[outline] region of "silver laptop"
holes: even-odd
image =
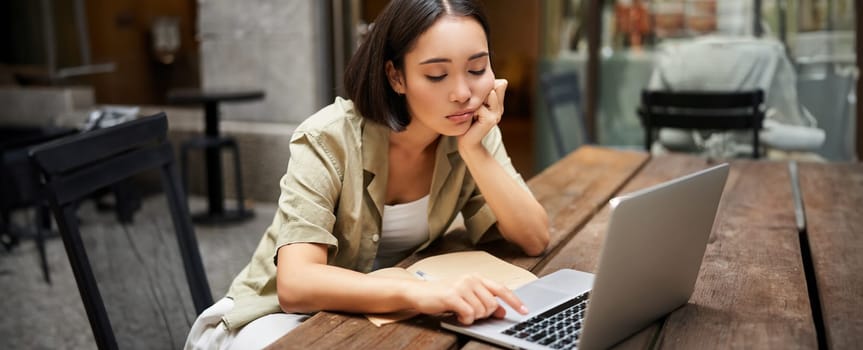
[[[606,348],[622,340],[687,302],[692,293],[728,173],[728,164],[722,164],[645,189],[610,199],[611,215],[596,274],[567,269],[557,271],[514,290],[530,311],[528,315],[519,314],[501,302],[507,310],[506,318],[481,320],[470,326],[461,326],[454,317],[443,320],[441,327],[510,348],[535,349]]]

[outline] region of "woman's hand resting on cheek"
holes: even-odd
[[[475,147],[482,147],[482,140],[494,126],[498,124],[501,119],[504,109],[504,99],[508,81],[504,79],[496,79],[494,83],[494,87],[486,98],[483,104],[478,110],[471,127],[462,135],[458,137],[458,143],[459,151],[463,153]]]

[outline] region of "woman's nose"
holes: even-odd
[[[461,79],[457,78],[453,87],[450,93],[450,100],[453,102],[463,103],[469,100],[471,96],[471,91],[470,87],[468,83],[465,79],[461,78]]]

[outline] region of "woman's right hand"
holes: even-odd
[[[461,324],[470,325],[476,320],[493,316],[499,318],[504,318],[506,311],[498,302],[498,297],[520,313],[525,315],[528,311],[520,299],[509,289],[498,283],[475,274],[466,276],[453,280],[431,281],[415,284],[409,295],[415,310],[425,314],[439,314],[449,312],[454,313]]]

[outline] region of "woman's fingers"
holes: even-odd
[[[508,81],[505,79],[496,79],[494,83],[494,88],[493,90],[496,94],[496,96],[500,105],[500,112],[503,113],[503,102],[505,98],[505,93],[508,86]]]
[[[493,125],[497,125],[501,118],[502,114],[502,110],[503,106],[499,102],[498,95],[496,91],[492,90],[489,94],[488,99],[489,104],[487,105],[480,106],[478,113],[479,120],[488,122],[488,124]]]
[[[473,306],[465,300],[460,298],[457,298],[453,305],[451,305],[452,310],[456,315],[459,322],[466,325],[472,324],[475,321],[476,317]]]
[[[482,302],[475,293],[470,293],[464,297],[472,309],[472,315],[473,320],[484,318],[486,313],[484,304]]]
[[[483,102],[476,111],[475,121],[464,134],[459,136],[459,145],[460,149],[464,146],[473,146],[479,144],[492,128],[500,122],[503,112],[503,100],[508,82],[504,79],[496,79],[493,88],[488,94]]]
[[[482,303],[483,303],[484,309],[483,317],[489,317],[498,310],[500,306],[497,300],[493,294],[484,286],[476,291],[477,296]]]
[[[476,320],[493,316],[499,318],[503,318],[507,312],[499,303],[498,298],[510,305],[513,309],[520,313],[525,314],[528,312],[522,301],[509,289],[491,280],[486,279],[479,276],[467,276],[461,280],[456,289],[459,296],[457,305],[468,308],[466,310],[461,308],[452,310],[458,314],[458,320],[464,324],[471,324]]]
[[[426,294],[426,299],[420,298],[416,309],[424,313],[436,314],[449,311],[455,313],[459,322],[466,325],[472,324],[477,320],[492,316],[500,318],[505,317],[506,311],[501,305],[501,301],[509,305],[519,313],[526,314],[528,311],[522,302],[511,290],[496,282],[477,275],[469,275],[456,280],[451,280],[445,283],[435,282],[427,286],[431,287],[432,294]]]
[[[513,308],[517,312],[523,314],[527,314],[529,311],[522,301],[508,288],[493,281],[487,279],[483,279],[483,283],[486,288],[494,295],[498,297]]]
[[[489,111],[494,112],[498,110],[499,105],[499,101],[498,94],[496,90],[492,90],[489,94],[486,100],[487,104],[483,107],[487,107]]]
[[[505,96],[506,89],[508,85],[508,81],[504,79],[495,80],[493,88],[485,99],[483,105],[487,107],[492,111],[501,114],[503,113],[503,103]]]
[[[481,278],[481,277],[473,275],[463,277],[458,288],[458,292],[462,299],[466,301],[472,308],[473,314],[473,320],[487,317],[493,310],[487,310],[486,301],[483,300],[485,296],[490,295],[486,290]]]

